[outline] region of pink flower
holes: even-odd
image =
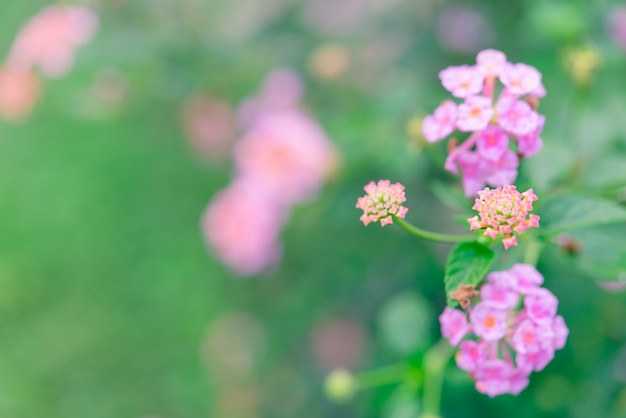
[[[442,70],[439,74],[439,78],[441,79],[442,85],[456,97],[463,98],[478,94],[481,91],[484,79],[482,75],[473,67],[465,65],[461,66],[452,66]]]
[[[528,294],[524,300],[524,305],[529,318],[537,324],[551,324],[554,316],[557,310],[558,301],[554,295],[549,290],[542,288],[537,288],[532,293]]]
[[[509,138],[499,126],[495,125],[490,125],[481,132],[477,140],[477,150],[480,155],[487,160],[496,161],[500,159],[504,152],[509,150],[508,146],[509,142]]]
[[[518,64],[509,64],[505,66],[504,70],[500,75],[500,80],[506,87],[509,93],[516,95],[522,95],[530,93],[534,91],[538,88],[541,82],[541,74],[535,67],[520,63]]]
[[[295,111],[291,112],[283,112],[267,115],[257,121],[241,140],[236,143],[234,149],[237,175],[252,179],[269,194],[287,204],[308,201],[314,198],[331,168],[335,157],[335,150],[319,125],[305,114]]]
[[[514,183],[518,173],[519,159],[515,153],[509,149],[505,149],[498,160],[492,161],[485,161],[485,181],[492,186],[503,186]]]
[[[488,188],[478,192],[479,196],[475,201],[473,209],[478,211],[480,215],[468,219],[470,230],[485,229],[484,235],[494,239],[502,234],[505,249],[518,244],[512,232],[519,234],[529,227],[538,227],[539,216],[527,214],[533,209],[532,204],[537,198],[531,189],[523,193],[519,193],[514,186],[506,185],[492,190]]]
[[[539,349],[541,350],[531,353],[518,353],[516,357],[516,361],[518,366],[522,369],[533,371],[541,371],[551,362],[554,357],[554,350],[550,349]]]
[[[495,308],[487,303],[481,302],[472,309],[470,315],[470,320],[475,334],[487,341],[497,340],[504,337],[507,329],[506,312]]]
[[[511,389],[511,379],[515,374],[515,370],[511,364],[501,359],[492,359],[485,362],[474,371],[474,377],[476,380],[476,389],[480,392],[492,397],[502,394],[509,393]]]
[[[518,151],[523,157],[528,158],[533,156],[539,152],[543,148],[543,144],[542,140],[539,136],[543,128],[545,121],[545,117],[539,114],[537,126],[534,131],[528,134],[519,136],[517,142],[518,147]]]
[[[217,256],[232,270],[239,275],[246,276],[258,274],[275,264],[280,258],[279,232],[286,215],[285,208],[266,194],[254,184],[246,181],[238,180],[214,197],[204,213],[202,220],[202,229],[207,243]]]
[[[532,293],[543,283],[544,279],[542,275],[538,272],[534,266],[526,264],[515,264],[509,271],[513,278],[513,279],[510,283],[512,288],[524,295]]]
[[[467,340],[462,342],[455,357],[458,367],[469,372],[474,371],[478,365],[483,363],[486,361],[488,354],[486,350],[488,343],[484,342],[478,343],[471,340]]]
[[[0,115],[3,119],[12,121],[22,119],[28,116],[41,94],[41,87],[39,79],[35,73],[30,70],[5,65],[0,68]]]
[[[514,308],[517,304],[519,300],[519,294],[513,290],[507,287],[494,285],[495,284],[486,284],[482,286],[480,293],[482,301],[486,304],[498,309],[502,309],[504,310]]]
[[[451,309],[446,307],[440,316],[439,319],[441,326],[441,331],[443,336],[448,339],[453,346],[457,345],[470,329],[468,322],[464,313],[455,309]]]
[[[380,221],[382,226],[393,223],[392,215],[403,219],[408,209],[402,205],[406,200],[404,192],[404,186],[399,183],[391,184],[389,180],[380,180],[377,184],[372,181],[363,188],[367,193],[364,197],[359,197],[356,206],[364,212],[360,219],[366,226],[370,223]]]
[[[300,100],[302,96],[304,87],[301,78],[295,71],[288,68],[281,68],[271,71],[264,79],[261,87],[256,95],[245,100],[239,107],[237,114],[237,121],[242,128],[248,129],[265,116],[269,116],[280,113],[300,110]]]
[[[480,96],[469,96],[464,103],[460,104],[458,110],[458,116],[457,125],[458,129],[465,132],[472,131],[479,131],[487,127],[494,113],[491,101],[488,97]]]
[[[546,348],[551,348],[551,339],[555,336],[551,328],[541,325],[534,324],[531,320],[525,319],[517,327],[511,339],[512,345],[517,352],[522,354],[538,352]]]
[[[525,135],[534,131],[539,124],[539,116],[530,106],[526,101],[515,100],[510,98],[506,98],[504,99],[500,99],[497,104],[498,118],[499,125],[508,132],[515,135]]]
[[[37,65],[43,74],[52,78],[57,78],[67,74],[74,62],[74,56],[77,48],[89,42],[94,35],[98,25],[98,17],[91,9],[75,6],[59,6],[47,6],[31,19],[20,31],[12,47],[8,61],[24,68],[31,68]]]
[[[462,182],[466,196],[475,196],[477,192],[485,186],[485,169],[484,162],[477,153],[469,151],[458,153],[455,157],[455,162],[460,167],[462,174]]]
[[[552,344],[555,349],[560,349],[564,347],[569,334],[569,330],[564,321],[563,317],[559,316],[555,316],[552,325],[552,330],[554,334],[554,338]]]
[[[454,335],[453,345],[461,344],[455,357],[458,367],[467,371],[476,382],[477,391],[491,396],[507,393],[518,395],[529,383],[529,376],[533,371],[541,371],[554,357],[554,350],[563,348],[569,332],[561,316],[555,316],[558,302],[549,291],[540,287],[543,277],[532,265],[516,264],[512,269],[490,273],[487,278],[488,283],[480,289],[481,302],[466,308],[469,312],[470,321],[469,330],[463,329],[462,336]],[[455,316],[463,327],[467,327],[464,314],[457,310]],[[442,321],[442,334],[449,339],[454,334],[443,328],[444,322],[450,324],[452,320]],[[441,317],[452,317],[453,310],[446,308]],[[524,308],[520,309],[518,301],[524,297]],[[538,303],[541,308],[537,311],[529,313]],[[471,339],[461,341],[466,335]],[[479,338],[476,342],[472,333]]]
[[[505,54],[499,51],[491,49],[487,49],[478,53],[476,59],[478,71],[486,77],[498,77],[504,69],[507,62]]]
[[[457,108],[453,101],[446,100],[435,110],[434,114],[425,117],[422,124],[422,130],[425,138],[432,143],[439,141],[452,133],[455,128],[457,113]]]

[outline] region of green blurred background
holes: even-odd
[[[419,378],[360,392],[343,406],[327,400],[322,387],[326,374],[338,366],[357,372],[406,361],[419,377],[424,350],[439,339],[437,317],[444,307],[443,262],[450,247],[415,240],[397,228],[363,227],[354,206],[365,182],[384,177],[406,184],[410,220],[434,230],[458,232],[465,228],[450,220],[470,213],[470,202],[460,197],[459,181],[441,170],[444,144],[424,148],[411,120],[429,114],[447,95],[436,76],[444,66],[472,63],[476,52],[488,46],[503,50],[512,62],[524,62],[540,69],[548,93],[539,110],[547,117],[542,153],[524,163],[518,184],[533,187],[540,197],[565,188],[626,201],[626,39],[615,39],[611,24],[618,2],[549,1],[339,0],[114,0],[81,2],[98,10],[102,24],[94,40],[79,51],[73,72],[61,80],[44,80],[44,95],[24,123],[0,122],[0,373],[0,418],[79,418],[122,417],[152,418],[357,417],[411,418],[419,415]],[[295,207],[281,235],[285,251],[280,265],[257,278],[239,279],[207,250],[198,224],[206,204],[231,180],[232,160],[203,157],[185,136],[180,110],[190,97],[207,94],[233,108],[257,90],[263,77],[276,67],[290,67],[302,74],[306,87],[304,102],[341,153],[341,163],[316,201]],[[576,267],[572,256],[553,244],[542,254],[539,265],[548,286],[560,299],[559,311],[572,330],[567,345],[543,372],[532,374],[530,386],[518,396],[487,397],[476,392],[470,379],[451,363],[443,386],[443,417],[626,417],[626,293],[605,291],[593,279],[619,280]],[[20,26],[48,2],[29,0],[5,0],[0,3],[0,47],[5,55]],[[592,248],[624,249],[624,224],[580,232],[577,237]]]

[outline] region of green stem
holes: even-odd
[[[405,378],[408,372],[407,364],[401,363],[396,364],[376,369],[363,372],[355,376],[356,381],[359,389],[368,389],[398,382]]]
[[[424,412],[422,417],[440,417],[441,394],[445,369],[449,359],[453,351],[453,347],[443,338],[425,354],[424,361],[424,379],[423,400]]]
[[[530,238],[526,243],[526,247],[524,255],[524,263],[536,266],[538,261],[543,244],[535,238]]]
[[[411,224],[400,218],[393,216],[393,221],[398,225],[411,234],[420,238],[421,238],[438,242],[449,243],[456,243],[474,241],[476,240],[476,236],[471,234],[459,235],[442,234],[423,230]]]

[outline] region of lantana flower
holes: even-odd
[[[450,100],[444,101],[433,114],[425,117],[422,129],[425,138],[430,142],[436,142],[449,136],[457,129],[462,132],[470,132],[469,136],[459,145],[450,146],[445,169],[453,173],[462,175],[464,191],[467,196],[473,196],[487,185],[495,187],[515,183],[520,158],[528,158],[540,151],[543,145],[540,136],[545,120],[536,110],[540,98],[545,96],[545,89],[541,81],[541,73],[534,67],[521,63],[515,64],[508,62],[504,53],[488,48],[478,53],[475,65],[451,66],[438,73],[442,84],[453,96],[464,100],[457,105]],[[502,87],[497,86],[498,79]]]
[[[526,264],[516,264],[509,270],[490,273],[487,277],[487,282],[480,290],[480,301],[473,306],[467,308],[469,315],[460,310],[446,307],[443,314],[439,317],[443,336],[454,346],[458,346],[459,350],[455,355],[457,366],[468,372],[475,381],[477,390],[491,397],[507,393],[517,395],[529,384],[529,375],[534,371],[542,371],[554,357],[554,351],[564,347],[569,331],[563,318],[557,314],[558,299],[548,290],[541,287],[544,278],[533,266]]]
[[[406,201],[403,184],[397,183],[391,184],[389,180],[379,180],[378,183],[372,182],[363,187],[367,194],[363,197],[359,197],[356,206],[364,212],[360,219],[365,225],[374,222],[380,221],[381,225],[384,226],[393,223],[392,215],[400,218],[404,218],[408,208],[401,205]]]
[[[471,230],[484,229],[484,235],[496,240],[500,235],[505,249],[509,249],[512,246],[517,246],[517,240],[514,233],[519,234],[529,228],[538,228],[540,216],[528,213],[533,210],[533,202],[538,199],[531,188],[521,194],[514,185],[506,185],[495,189],[486,188],[478,192],[479,196],[475,201],[473,209],[478,211],[479,215],[467,219]]]

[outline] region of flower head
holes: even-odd
[[[528,228],[539,226],[539,216],[528,213],[533,209],[532,202],[538,199],[531,188],[523,193],[519,193],[514,185],[506,185],[495,189],[486,188],[478,192],[479,196],[476,200],[473,209],[478,211],[479,215],[468,219],[470,230],[484,229],[484,235],[496,240],[500,234],[503,238],[503,244],[506,249],[517,245],[516,237],[513,233],[519,234]]]
[[[568,330],[562,317],[556,315],[557,299],[547,290],[540,287],[543,277],[532,265],[516,264],[509,270],[489,273],[486,284],[480,290],[481,301],[468,308],[470,322],[467,326],[465,315],[461,310],[446,308],[440,318],[443,336],[449,340],[451,344],[460,347],[455,357],[458,366],[469,373],[476,382],[476,390],[491,397],[506,393],[517,395],[529,384],[528,376],[534,371],[541,371],[554,357],[554,351],[564,347],[568,334]],[[451,324],[457,324],[458,332],[451,332]]]
[[[364,196],[358,198],[356,207],[363,210],[363,214],[359,219],[366,225],[372,222],[380,222],[382,226],[393,223],[392,216],[400,218],[404,218],[408,208],[401,205],[406,201],[404,190],[404,186],[399,183],[391,184],[389,180],[381,180],[377,183],[371,182],[363,188],[368,193]]]
[[[514,183],[517,178],[519,159],[533,156],[542,149],[541,133],[546,118],[536,112],[540,99],[546,95],[539,71],[533,67],[522,63],[514,64],[508,62],[504,53],[489,48],[478,53],[475,66],[468,65],[448,67],[439,73],[442,85],[456,97],[465,100],[457,105],[448,99],[431,115],[426,117],[422,126],[423,134],[429,142],[436,142],[450,135],[455,128],[462,132],[472,132],[461,144],[456,141],[448,146],[449,154],[444,169],[461,175],[466,196],[473,196],[486,185],[496,187]],[[507,242],[512,246],[515,240],[511,238]],[[504,88],[497,88],[498,79]]]

